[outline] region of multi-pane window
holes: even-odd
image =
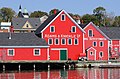
[[[51,45],[53,44],[53,39],[51,38],[48,39],[48,44]]]
[[[8,56],[14,56],[14,49],[8,49]]]
[[[72,33],[76,32],[76,27],[74,26],[71,27],[71,32],[74,32]]]
[[[95,40],[93,43],[94,48],[95,47],[97,46],[97,42]]]
[[[104,46],[104,42],[102,41],[100,41],[100,47],[103,47]]]
[[[57,37],[55,40],[55,45],[59,45],[59,39]]]
[[[68,45],[72,45],[72,39],[70,38],[68,38]]]
[[[78,45],[78,39],[76,37],[74,40],[74,45]]]
[[[54,26],[50,26],[50,32],[55,32],[55,27]]]
[[[91,37],[93,36],[93,31],[92,30],[88,30],[88,36]]]
[[[40,54],[40,49],[34,49],[34,56],[39,56]]]
[[[66,17],[65,14],[62,14],[61,17],[61,21],[65,21]]]
[[[61,39],[61,44],[64,45],[66,44],[66,39],[64,38]]]

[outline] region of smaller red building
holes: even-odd
[[[0,33],[0,60],[6,61],[9,60],[14,60],[18,61],[17,60],[21,61],[22,59],[22,61],[25,60],[29,61],[30,60],[48,60],[48,49],[49,47],[45,40],[37,37],[34,33]]]

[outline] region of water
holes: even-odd
[[[79,68],[81,69],[69,70],[57,70],[43,71],[39,71],[33,72],[35,71],[29,71],[15,72],[16,71],[12,72],[4,72],[0,73],[0,79],[120,79],[120,69],[118,68],[112,68],[114,69],[110,68],[111,69],[104,68],[106,69],[93,68],[89,69],[85,68]]]

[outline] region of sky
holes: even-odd
[[[120,14],[120,0],[0,0],[0,8],[4,7],[8,7],[13,9],[17,14],[19,10],[19,6],[21,5],[23,10],[25,7],[28,11],[30,13],[34,11],[39,11],[37,10],[41,11],[48,12],[52,9],[56,8],[60,10],[63,9],[68,12],[71,13],[75,14],[79,14],[81,16],[85,14],[92,14],[94,9],[100,6],[104,7],[106,9],[107,13],[111,13],[115,15],[115,16],[119,16]]]

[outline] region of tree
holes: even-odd
[[[48,13],[46,12],[39,11],[35,11],[31,13],[30,16],[31,17],[37,18],[41,17],[45,15],[48,16]]]
[[[55,13],[59,12],[59,9],[52,9],[51,11],[50,9],[49,15],[53,15]]]
[[[99,22],[99,25],[104,25],[104,21],[106,12],[106,9],[102,7],[98,7],[94,9],[93,12],[93,13],[96,17]]]
[[[120,28],[120,16],[116,16],[114,19],[113,27],[114,26],[119,26]]]
[[[86,14],[82,16],[82,19],[84,23],[87,23],[92,22],[97,25],[98,25],[98,21],[96,17],[94,15]]]
[[[12,17],[15,15],[15,11],[10,8],[4,7],[0,9],[0,15],[2,16],[2,20],[5,21],[11,21]]]

